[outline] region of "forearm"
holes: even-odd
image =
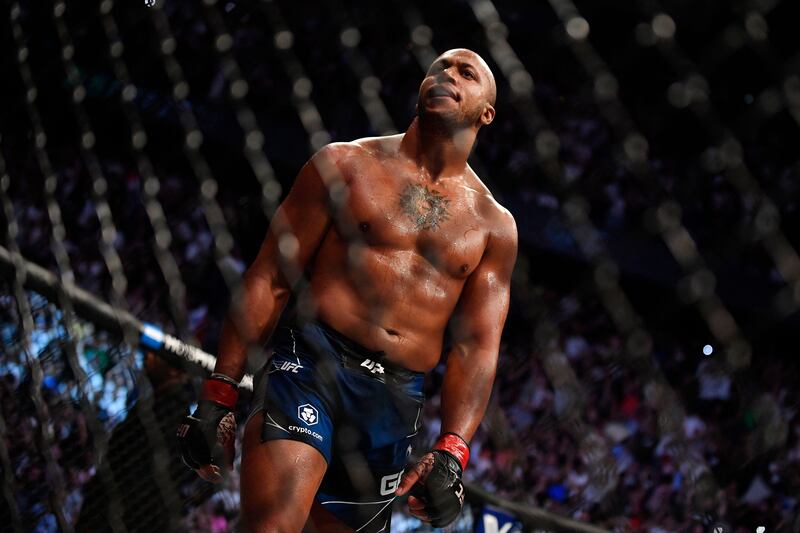
[[[494,349],[456,345],[450,350],[441,393],[441,433],[455,433],[467,441],[471,439],[481,422],[489,401],[495,376],[498,350]]]
[[[261,345],[271,334],[288,300],[289,290],[267,278],[254,276],[245,274],[240,302],[232,302],[222,328],[215,372],[226,375],[239,382],[245,373],[248,352],[250,348]]]

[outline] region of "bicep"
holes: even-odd
[[[329,175],[323,177],[323,170],[335,168],[327,152],[324,148],[303,166],[289,192],[272,217],[268,232],[257,257],[248,274],[267,277],[292,278],[302,273],[320,245],[330,225],[331,219],[329,207],[328,183],[334,178]]]

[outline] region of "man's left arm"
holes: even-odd
[[[422,457],[414,466],[405,472],[397,493],[401,495],[410,492],[409,507],[414,514],[438,527],[444,527],[456,518],[463,502],[463,490],[460,479],[469,457],[468,441],[472,438],[484,415],[494,382],[501,335],[508,311],[511,276],[517,255],[517,234],[515,222],[509,213],[504,212],[497,230],[491,234],[481,262],[465,283],[457,308],[452,320],[453,344],[448,353],[445,375],[441,393],[441,407],[442,433],[431,452]]]
[[[517,233],[513,218],[509,214],[504,216],[503,230],[491,236],[481,262],[466,282],[455,314],[452,320],[453,343],[448,353],[445,374],[441,392],[441,425],[443,434],[453,433],[468,441],[472,438],[482,419],[488,403],[494,381],[502,332],[509,308],[510,283],[517,252]]]

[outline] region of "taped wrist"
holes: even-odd
[[[210,401],[231,410],[235,408],[238,397],[238,386],[233,379],[221,374],[212,374],[209,378],[205,380],[202,391],[200,396],[200,400]]]
[[[459,463],[463,472],[465,469],[468,462],[470,453],[469,446],[465,440],[456,433],[449,432],[441,435],[433,447],[433,450],[440,450],[451,454]]]

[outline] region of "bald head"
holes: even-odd
[[[447,61],[459,60],[474,67],[478,70],[481,80],[485,85],[487,101],[494,107],[496,100],[496,83],[492,72],[488,65],[482,57],[474,51],[464,48],[455,48],[446,51],[436,58],[429,69],[433,68],[437,63],[443,59]]]

